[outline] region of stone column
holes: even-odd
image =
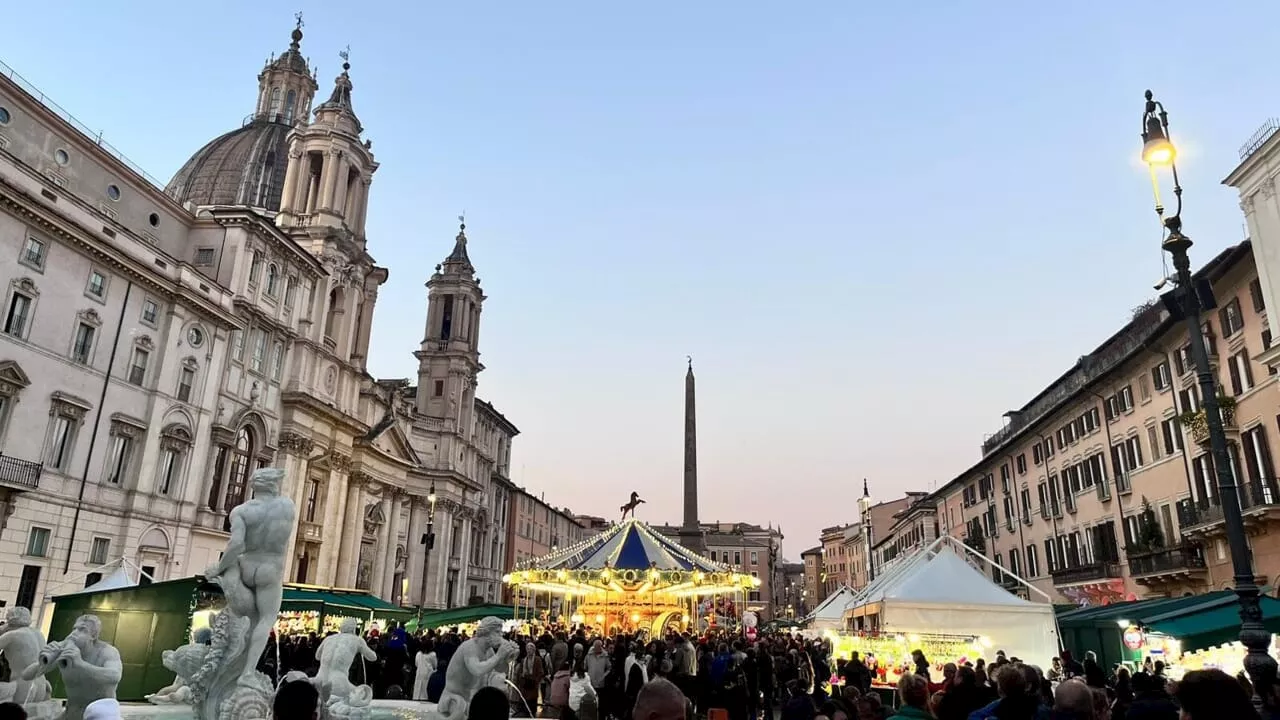
[[[363,235],[366,227],[367,210],[369,190],[371,183],[371,177],[367,176],[362,176],[359,183],[356,203],[358,208],[354,226],[349,222],[349,226],[359,235]]]
[[[350,175],[348,170],[349,166],[349,162],[345,156],[339,156],[332,209],[337,213],[346,215],[348,210],[348,183]]]
[[[322,170],[322,178],[320,200],[317,204],[318,209],[331,210],[333,206],[335,189],[338,179],[338,171],[341,164],[341,157],[338,150],[332,149],[325,154],[325,160]]]
[[[293,204],[296,197],[299,183],[299,175],[303,173],[301,166],[302,153],[297,147],[288,152],[288,162],[283,186],[280,209],[284,212],[291,212],[295,210]]]
[[[277,444],[284,453],[284,467],[285,475],[281,490],[281,494],[292,499],[297,513],[295,525],[295,532],[290,535],[286,550],[286,580],[292,580],[296,571],[294,553],[304,518],[303,493],[308,479],[308,465],[306,461],[315,445],[309,438],[293,432],[281,432]]]
[[[351,473],[347,478],[345,503],[342,514],[335,517],[326,513],[327,529],[341,528],[336,561],[332,555],[323,566],[331,568],[329,574],[332,585],[344,587],[354,587],[357,569],[360,541],[363,532],[364,498],[364,484],[367,477],[362,473]]]
[[[383,588],[381,597],[389,601],[396,595],[394,586],[396,562],[396,549],[398,545],[401,528],[401,519],[403,494],[397,490],[390,501],[391,515],[388,521],[390,526],[384,561],[385,566]],[[406,570],[407,568],[407,554],[406,556]]]
[[[420,541],[422,535],[425,530],[420,527],[423,515],[421,499],[416,496],[408,495],[410,513],[406,535],[406,577],[409,582],[409,590],[404,597],[410,604],[421,604],[422,561],[424,548]]]
[[[381,501],[381,509],[384,519],[377,532],[377,552],[375,556],[385,558],[385,554],[392,553],[389,534],[392,521],[393,498],[394,489],[384,486]],[[370,591],[382,598],[386,574],[386,562],[374,562]]]

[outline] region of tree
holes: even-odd
[[[1161,549],[1165,546],[1165,540],[1154,510],[1149,500],[1144,496],[1142,500],[1142,510],[1138,516],[1138,535],[1135,539],[1137,550],[1144,552],[1149,552]]]

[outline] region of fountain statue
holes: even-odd
[[[365,661],[374,662],[379,658],[358,633],[360,627],[354,618],[344,618],[341,623],[340,632],[324,638],[318,647],[317,656],[320,668],[312,681],[320,695],[320,704],[329,718],[350,718],[354,720],[366,717],[372,698],[372,690],[368,685],[354,686],[349,679],[349,671],[356,656],[360,655]]]
[[[61,674],[67,697],[64,713],[60,716],[61,720],[83,720],[86,708],[93,702],[105,699],[114,702],[117,687],[122,675],[122,662],[118,651],[112,645],[100,640],[101,622],[95,615],[82,615],[75,621],[71,633],[62,641],[50,642],[39,652],[37,658],[20,673],[21,680],[29,682],[57,668]]]
[[[501,687],[505,682],[505,668],[518,652],[518,646],[513,642],[504,640],[502,636],[502,621],[494,617],[487,617],[480,621],[474,636],[460,644],[446,669],[445,684],[437,710],[428,716],[436,720],[462,720],[466,717],[471,698],[481,687],[492,686]]]
[[[205,573],[207,578],[221,586],[228,605],[212,619],[210,645],[202,648],[194,644],[178,648],[165,664],[183,678],[191,692],[191,700],[197,720],[266,720],[272,716],[273,682],[255,669],[274,626],[282,600],[286,549],[291,535],[295,532],[295,509],[292,500],[280,495],[283,470],[263,467],[252,474],[253,498],[230,511],[231,534],[221,559]]]
[[[208,628],[201,628],[194,633],[193,641],[186,646],[173,650],[163,650],[162,655],[162,663],[164,667],[174,672],[176,676],[172,684],[144,697],[148,702],[159,705],[182,704],[190,704],[192,699],[192,691],[188,684],[190,678],[200,667],[212,641],[212,631]]]
[[[30,609],[24,607],[17,606],[7,609],[4,623],[0,625],[0,652],[6,659],[13,670],[14,682],[0,683],[0,698],[22,704],[32,701],[31,695],[34,688],[37,695],[41,684],[48,684],[43,678],[35,682],[21,679],[17,672],[28,667],[37,661],[40,651],[46,644],[43,635],[38,629],[31,626],[32,619]]]

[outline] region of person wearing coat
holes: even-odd
[[[437,659],[432,642],[428,640],[421,645],[415,656],[415,674],[412,693],[412,700],[428,700],[428,686],[431,675],[436,669]]]
[[[514,668],[515,684],[519,691],[520,699],[524,707],[518,707],[522,711],[527,711],[536,717],[540,690],[546,675],[545,662],[534,644],[530,642],[526,644],[524,653],[516,660]]]

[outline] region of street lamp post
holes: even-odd
[[[1240,604],[1241,627],[1239,640],[1247,649],[1244,665],[1255,689],[1254,703],[1271,705],[1270,692],[1276,679],[1277,663],[1270,655],[1271,635],[1264,627],[1250,550],[1243,525],[1239,490],[1233,474],[1218,398],[1217,382],[1210,364],[1201,324],[1202,306],[1193,285],[1188,252],[1193,241],[1181,231],[1182,191],[1176,169],[1176,149],[1169,137],[1167,112],[1148,89],[1143,116],[1143,159],[1151,170],[1157,212],[1167,232],[1161,247],[1172,256],[1177,286],[1174,291],[1187,326],[1191,353],[1202,402],[1233,567],[1234,589]],[[1173,214],[1166,216],[1159,192],[1158,167],[1168,167],[1172,176],[1175,207]]]
[[[435,537],[434,530],[434,521],[435,507],[437,498],[434,480],[430,486],[427,498],[428,506],[427,531],[421,536],[421,542],[424,546],[424,552],[423,573],[421,587],[421,605],[425,607],[427,599],[428,576],[430,553],[434,546]]]

